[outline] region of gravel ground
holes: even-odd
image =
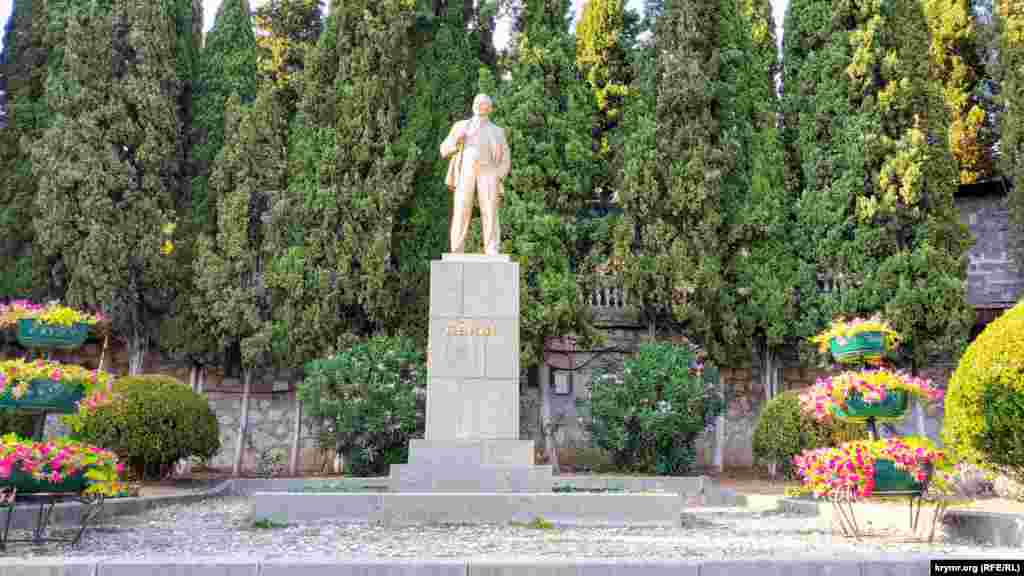
[[[875,539],[856,543],[816,527],[815,519],[774,512],[761,512],[740,508],[688,509],[679,528],[565,528],[543,529],[504,525],[457,525],[386,528],[379,526],[326,521],[264,530],[253,527],[248,499],[232,497],[157,509],[137,516],[109,518],[87,531],[79,550],[70,550],[55,544],[38,547],[15,543],[0,558],[31,557],[85,557],[102,560],[138,560],[173,557],[178,559],[229,556],[254,560],[325,558],[361,560],[397,558],[478,559],[550,559],[569,558],[710,560],[748,558],[773,559],[865,559],[909,553],[933,556],[981,556],[989,558],[1022,558],[1022,550],[979,546],[963,542],[911,543],[887,542]]]

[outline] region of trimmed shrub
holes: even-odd
[[[66,418],[74,438],[113,451],[122,459],[137,478],[160,478],[166,475],[178,460],[195,456],[206,461],[220,450],[220,443],[218,422],[205,397],[191,390],[189,386],[172,377],[154,374],[119,378],[112,386],[117,398],[114,402],[99,406],[90,412],[81,412]]]
[[[641,344],[637,353],[624,361],[622,371],[604,370],[595,375],[590,384],[590,399],[577,401],[580,411],[587,416],[586,427],[595,446],[607,451],[620,471],[651,473],[662,475],[681,475],[691,471],[695,458],[695,442],[698,436],[710,428],[714,420],[725,409],[725,398],[720,386],[718,370],[712,365],[706,363],[704,353],[692,345],[661,342]]]
[[[986,327],[964,353],[950,381],[946,395],[943,434],[944,443],[956,456],[974,464],[991,467],[1019,481],[1024,480],[1024,378],[1024,302],[1020,302]]]
[[[758,463],[768,464],[774,462],[780,467],[777,472],[787,478],[793,478],[795,470],[792,465],[792,458],[805,450],[829,446],[837,446],[845,441],[868,438],[866,427],[862,424],[847,423],[836,420],[826,423],[818,422],[813,416],[801,411],[798,391],[786,391],[776,396],[766,403],[759,417],[752,440],[753,454]]]

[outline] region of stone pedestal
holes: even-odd
[[[519,268],[505,255],[491,256],[447,253],[442,260],[431,262],[429,338],[430,352],[426,406],[426,439],[411,441],[408,464],[392,466],[390,490],[404,492],[549,492],[553,488],[550,467],[534,465],[533,442],[519,439]]]

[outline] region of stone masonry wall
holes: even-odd
[[[960,196],[955,200],[961,215],[961,220],[969,229],[975,241],[969,250],[968,283],[968,300],[971,305],[984,307],[1013,305],[1024,291],[1024,271],[1014,262],[1010,248],[1013,233],[1010,226],[1007,196],[998,193],[973,196]]]

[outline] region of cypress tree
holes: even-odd
[[[225,142],[225,118],[228,100],[232,95],[249,105],[256,96],[256,49],[248,0],[224,0],[219,7],[214,24],[201,51],[194,87],[191,125],[186,125],[191,149],[187,163],[191,189],[186,202],[180,204],[180,236],[184,241],[179,242],[172,257],[176,260],[174,282],[178,296],[161,327],[159,342],[162,350],[173,355],[186,357],[194,369],[215,362],[223,351],[217,338],[203,327],[209,326],[207,307],[192,307],[192,295],[195,291],[193,265],[197,255],[195,243],[201,234],[215,232],[217,224],[215,209],[217,200],[209,185],[212,164]]]
[[[303,76],[302,72],[308,51],[317,43],[323,29],[321,14],[323,0],[268,0],[258,6],[254,15],[255,26],[261,31],[256,38],[258,49],[258,67],[261,80],[273,83],[279,90],[283,90],[293,98],[298,98]]]
[[[529,0],[523,7],[523,27],[510,68],[511,80],[498,86],[489,72],[481,75],[481,91],[495,96],[494,122],[505,129],[512,155],[512,171],[504,181],[505,195],[501,209],[502,252],[510,254],[521,263],[521,351],[524,365],[540,360],[547,339],[574,334],[584,346],[598,337],[589,320],[589,308],[585,297],[593,287],[596,251],[588,251],[577,214],[590,205],[597,164],[592,147],[591,128],[594,109],[590,92],[575,64],[575,42],[568,32],[569,2],[565,0]],[[468,242],[478,242],[478,222]]]
[[[646,72],[657,80],[646,80],[646,90],[657,91],[637,102],[654,108],[634,110],[621,203],[626,214],[617,234],[616,259],[633,303],[638,307],[653,334],[659,322],[675,323],[701,342],[716,360],[721,362],[740,340],[740,326],[736,311],[736,287],[729,277],[735,252],[730,235],[730,210],[742,199],[728,196],[742,193],[725,179],[736,167],[738,137],[723,131],[722,56],[721,31],[723,15],[719,1],[669,1],[665,2],[655,28],[656,69]]]
[[[290,139],[291,176],[287,191],[273,202],[270,238],[273,256],[265,277],[275,297],[276,321],[286,328],[289,350],[295,361],[313,359],[349,338],[377,333],[397,318],[397,290],[392,248],[396,214],[412,193],[420,152],[400,139],[402,103],[411,86],[412,43],[410,39],[415,21],[412,0],[362,0],[333,3],[325,33],[307,59],[303,97]]]
[[[789,7],[784,50],[786,66],[784,79],[787,145],[798,220],[798,253],[801,257],[799,333],[810,336],[838,315],[854,316],[881,312],[904,337],[912,368],[922,366],[932,353],[955,351],[971,319],[965,300],[965,254],[967,238],[953,203],[958,171],[948,145],[948,112],[936,85],[928,76],[928,27],[920,2],[914,0],[858,5],[817,0],[794,0]]]
[[[979,82],[985,78],[984,64],[978,43],[975,21],[969,0],[925,0],[923,4],[928,22],[931,39],[929,52],[932,80],[937,83],[946,105],[949,118],[948,140],[951,152],[958,163],[960,182],[966,184],[990,178],[993,174],[994,165],[986,115],[981,98]]]
[[[610,134],[619,124],[632,73],[627,57],[625,0],[590,0],[584,5],[581,16],[576,28],[576,60],[578,69],[585,76],[593,93],[596,109],[593,129],[594,149],[603,161],[601,167],[607,167],[612,155],[610,148]],[[599,194],[609,202],[614,195],[611,177],[604,169],[595,184]]]
[[[0,55],[0,86],[2,110],[0,114],[0,183],[0,251],[0,298],[33,295],[34,274],[31,246],[33,237],[31,223],[34,215],[33,204],[37,183],[31,172],[31,159],[28,147],[39,134],[41,125],[45,120],[45,102],[46,54],[44,42],[44,18],[39,17],[39,7],[26,0],[19,0],[13,4],[11,15],[5,26],[3,51]]]
[[[399,300],[404,311],[400,324],[407,332],[425,338],[428,319],[430,262],[449,250],[449,231],[452,194],[445,184],[448,160],[440,157],[439,146],[454,121],[470,116],[471,103],[476,91],[481,63],[477,56],[478,32],[475,28],[468,29],[464,7],[453,4],[438,7],[430,32],[416,49],[413,91],[403,102],[403,116],[405,120],[400,137],[405,147],[415,147],[423,152],[416,172],[413,193],[401,209],[396,224],[394,241],[400,288]]]
[[[272,313],[270,299],[264,283],[263,274],[268,253],[265,244],[265,218],[269,213],[273,194],[287,186],[287,115],[275,89],[264,89],[251,107],[243,108],[236,94],[228,102],[226,130],[230,137],[216,159],[209,184],[218,197],[216,235],[204,235],[199,239],[194,269],[197,289],[192,298],[192,308],[204,311],[201,320],[209,323],[204,332],[215,334],[222,344],[240,347],[245,395],[250,391],[253,369],[270,362],[272,346]],[[235,474],[239,472],[241,451],[236,453]]]
[[[790,329],[795,313],[794,271],[797,264],[791,245],[792,202],[785,184],[783,154],[778,126],[779,103],[776,92],[775,78],[780,69],[771,3],[766,0],[722,0],[721,5],[721,133],[737,150],[733,167],[723,179],[721,204],[726,217],[726,251],[734,255],[727,260],[728,284],[734,286],[739,325],[731,348],[742,351],[750,337],[754,337],[763,357],[770,360],[776,349],[794,336]]]
[[[170,283],[173,260],[176,200],[181,189],[184,152],[182,110],[184,84],[177,70],[189,68],[178,61],[189,56],[177,50],[192,41],[176,38],[178,17],[163,4],[139,0],[112,5],[104,0],[76,2],[66,30],[67,44],[62,64],[64,89],[47,95],[56,116],[33,151],[33,167],[39,183],[35,229],[39,249],[48,257],[59,257],[63,263],[68,300],[75,304],[103,309],[113,322],[114,331],[129,338],[130,372],[139,373],[149,343],[174,296]]]
[[[196,83],[193,128],[197,140],[191,156],[197,173],[192,182],[191,202],[194,222],[199,226],[212,225],[216,220],[210,206],[216,203],[216,198],[211,198],[207,190],[210,166],[224,143],[225,104],[232,94],[236,94],[244,104],[250,104],[255,98],[257,89],[256,42],[252,27],[248,0],[224,0],[219,7],[213,27],[208,35],[200,57],[199,74]]]
[[[1001,171],[1012,183],[1008,204],[1011,217],[1016,229],[1018,238],[1024,238],[1024,173],[1024,115],[1021,111],[1024,106],[1024,7],[1017,3],[1003,0],[995,0],[998,18],[999,44],[998,58],[1000,77],[1000,131]],[[1018,240],[1015,247],[1015,257],[1019,266],[1024,262],[1024,241]]]

